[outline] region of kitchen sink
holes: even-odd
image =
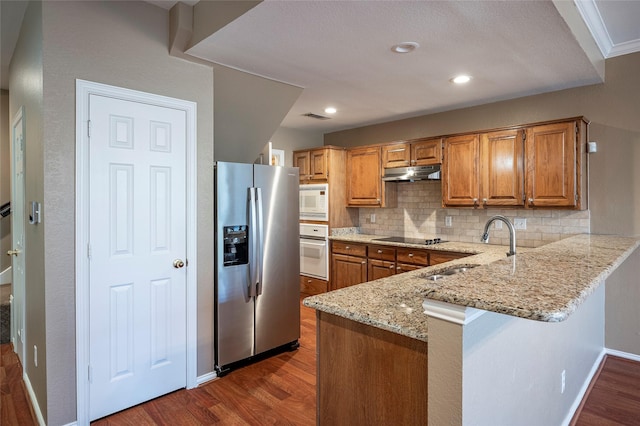
[[[456,265],[432,272],[432,273],[422,275],[419,277],[432,281],[437,281],[446,277],[469,270],[478,266],[480,266],[476,264],[467,264],[463,265]]]

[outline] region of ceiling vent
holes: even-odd
[[[301,115],[303,115],[303,116],[319,120],[328,120],[332,117],[328,117],[313,113],[306,113]]]

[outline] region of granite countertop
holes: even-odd
[[[538,321],[557,322],[565,320],[640,244],[640,238],[598,235],[578,235],[533,249],[518,248],[518,255],[506,258],[507,246],[451,242],[430,246],[420,246],[395,243],[390,245],[415,247],[472,253],[477,254],[457,260],[306,298],[303,305],[322,311],[427,342],[427,323],[422,304],[425,298]],[[432,282],[421,277],[446,268],[452,265],[482,265],[467,271]],[[382,244],[373,240],[379,236],[357,234],[331,238],[337,240]]]

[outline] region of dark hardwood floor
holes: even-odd
[[[234,371],[225,376],[190,390],[180,390],[96,421],[91,424],[97,426],[112,425],[205,425],[214,424],[237,425],[314,425],[316,417],[316,344],[315,311],[301,305],[301,329],[300,348],[293,352],[286,352]],[[571,424],[576,426],[609,425],[640,425],[640,363],[608,355]],[[0,426],[16,425],[25,426],[37,425],[21,376],[21,367],[10,344],[0,345]]]

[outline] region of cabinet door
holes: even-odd
[[[479,138],[477,134],[470,134],[446,138],[444,142],[444,159],[442,169],[442,178],[443,204],[447,206],[477,206],[479,195],[479,171],[478,166],[479,144]]]
[[[328,177],[328,166],[327,155],[326,150],[322,149],[320,150],[314,150],[310,151],[310,170],[309,172],[311,180],[326,180]]]
[[[427,265],[418,265],[402,263],[397,263],[396,268],[396,274],[398,274],[415,270],[424,268]]]
[[[293,166],[299,168],[299,177],[300,181],[304,181],[309,179],[310,175],[310,151],[301,151],[299,152],[294,152],[293,159]]]
[[[382,197],[381,164],[381,147],[363,147],[349,150],[347,154],[347,202],[349,206],[382,206],[383,202]]]
[[[527,163],[526,174],[526,188],[527,206],[532,207],[577,207],[576,182],[576,123],[572,121],[565,123],[556,123],[531,127],[527,129],[525,145]]]
[[[368,259],[368,281],[372,281],[378,279],[391,276],[395,274],[395,262],[386,261],[374,259]]]
[[[383,168],[404,167],[408,167],[410,164],[410,145],[407,143],[399,143],[395,144],[385,145],[382,148],[382,160]]]
[[[367,260],[364,258],[339,254],[332,254],[331,283],[330,283],[332,290],[338,289],[362,283],[367,281]]]
[[[506,130],[481,134],[480,150],[481,190],[481,202],[485,207],[498,206],[524,206],[524,174],[523,165],[524,155],[523,151],[524,135],[524,130]]]
[[[422,141],[411,143],[411,164],[415,166],[442,164],[442,141],[441,137],[436,139],[429,139]]]

